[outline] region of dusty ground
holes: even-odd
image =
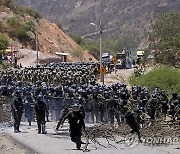
[[[19,49],[19,51],[17,55],[18,59],[18,66],[21,63],[23,67],[31,66],[35,66],[37,62],[37,51],[26,49]],[[44,61],[44,60],[49,63],[49,62],[53,62],[54,59],[55,62],[59,62],[63,61],[60,57],[54,54],[50,53],[43,53],[39,51],[38,54],[38,56],[39,62]],[[91,56],[88,51],[84,51],[84,58],[83,56],[84,61],[89,61],[89,58],[92,58],[93,61],[96,61],[96,59]],[[69,61],[73,61],[76,59],[69,55],[68,56],[69,58],[68,59]]]
[[[31,66],[35,66],[37,61],[37,52],[33,50],[25,49],[19,49],[18,57],[21,59],[18,60],[18,64],[20,64],[21,63],[23,67]],[[41,60],[53,58],[57,58],[61,60],[58,56],[47,53],[38,52],[38,56],[39,60]]]
[[[134,69],[133,68],[131,69],[127,69],[125,70],[121,69],[117,70],[116,75],[115,72],[113,72],[110,74],[105,74],[104,79],[104,84],[107,85],[111,86],[113,83],[125,83],[127,85],[127,89],[130,90],[131,90],[131,87],[129,83],[129,78],[133,73]],[[102,84],[102,81],[101,83],[99,79],[98,82],[98,83]]]
[[[129,84],[129,80],[128,80],[131,75],[132,75],[133,71],[133,69],[120,69],[118,70],[117,70],[116,74],[113,72],[110,74],[105,75],[105,84],[110,84],[118,82],[121,83]]]
[[[79,154],[84,152],[75,150],[75,145],[74,143],[70,141],[68,130],[69,125],[65,123],[63,130],[59,131],[59,135],[55,133],[54,129],[57,124],[58,123],[52,122],[47,123],[47,131],[48,133],[46,135],[42,134],[37,134],[37,127],[36,123],[32,123],[31,127],[27,126],[27,123],[23,122],[20,124],[22,124],[20,128],[22,132],[20,133],[13,133],[13,129],[11,128],[7,128],[4,132],[9,135],[16,139],[18,141],[26,145],[38,153],[43,154],[60,154],[58,153],[65,154]],[[168,146],[164,145],[155,147],[153,146],[146,146],[142,143],[140,143],[132,147],[124,143],[118,144],[116,144],[117,149],[111,146],[107,145],[107,141],[104,139],[100,138],[97,140],[108,147],[106,148],[98,145],[94,145],[91,141],[88,147],[91,151],[88,153],[95,154],[102,153],[107,154],[112,153],[110,154],[115,154],[119,153],[124,154],[137,154],[142,153],[161,154],[179,154],[180,145],[179,142]],[[24,153],[26,154],[26,150]],[[84,138],[83,141],[85,141]]]
[[[35,154],[35,152],[34,152],[28,148],[24,146],[14,139],[8,135],[3,133],[0,133],[0,154]]]

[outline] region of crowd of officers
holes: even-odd
[[[115,122],[119,125],[122,125],[126,123],[132,128],[132,132],[137,132],[139,135],[139,123],[142,123],[141,115],[146,112],[153,122],[156,118],[156,117],[170,115],[174,122],[180,120],[180,97],[176,92],[172,93],[172,98],[169,100],[166,94],[166,91],[155,88],[151,95],[147,87],[133,86],[130,92],[128,91],[125,84],[115,83],[110,86],[100,84],[96,82],[99,73],[97,63],[88,63],[80,62],[78,63],[65,63],[42,65],[35,67],[30,67],[18,70],[8,69],[4,70],[1,74],[0,85],[0,89],[1,95],[7,96],[7,97],[12,99],[11,108],[14,121],[14,132],[20,132],[19,128],[21,119],[23,112],[30,126],[32,121],[37,121],[38,129],[38,133],[46,133],[45,128],[45,123],[50,120],[58,122],[56,129],[57,131],[67,118],[69,120],[71,133],[71,140],[77,144],[77,148],[79,149],[81,144],[81,127],[85,129],[85,123],[99,123],[101,122],[114,124]]]

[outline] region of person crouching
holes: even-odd
[[[58,123],[56,129],[57,132],[59,128],[59,127],[63,128],[63,124],[66,119],[68,119],[68,121],[70,125],[70,133],[71,141],[75,143],[76,143],[76,147],[79,151],[81,147],[81,144],[85,144],[81,141],[82,131],[83,128],[85,131],[85,125],[84,120],[85,116],[83,108],[83,106],[79,104],[75,104],[70,106],[68,106],[64,108],[66,109],[62,110],[59,122]]]

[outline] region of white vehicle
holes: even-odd
[[[137,51],[136,53],[137,59],[141,59],[144,55],[144,51]]]

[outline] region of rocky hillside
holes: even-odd
[[[60,21],[65,30],[72,34],[80,34],[86,37],[86,38],[90,38],[97,37],[98,27],[95,27],[89,24],[93,22],[97,24],[101,17],[104,31],[104,38],[116,38],[125,36],[132,37],[140,39],[140,46],[144,46],[147,43],[148,33],[151,29],[151,26],[153,22],[154,16],[159,12],[173,10],[180,10],[180,0],[72,0],[16,0],[22,5],[28,5],[38,10],[50,20],[53,21]]]
[[[79,46],[61,29],[54,23],[49,23],[46,19],[39,17],[35,19],[35,18],[29,15],[24,13],[20,13],[17,11],[18,9],[15,10],[2,5],[1,4],[0,11],[0,18],[1,30],[0,32],[4,34],[8,40],[9,42],[10,47],[12,45],[11,44],[15,47],[19,46],[24,48],[31,49],[35,50],[36,48],[36,41],[35,36],[37,32],[37,34],[39,51],[50,54],[54,55],[56,51],[57,52],[62,52],[69,53],[68,57],[68,61],[75,61],[84,60],[88,62],[89,58],[95,59],[86,51],[85,51],[78,57],[75,53],[79,50]]]

